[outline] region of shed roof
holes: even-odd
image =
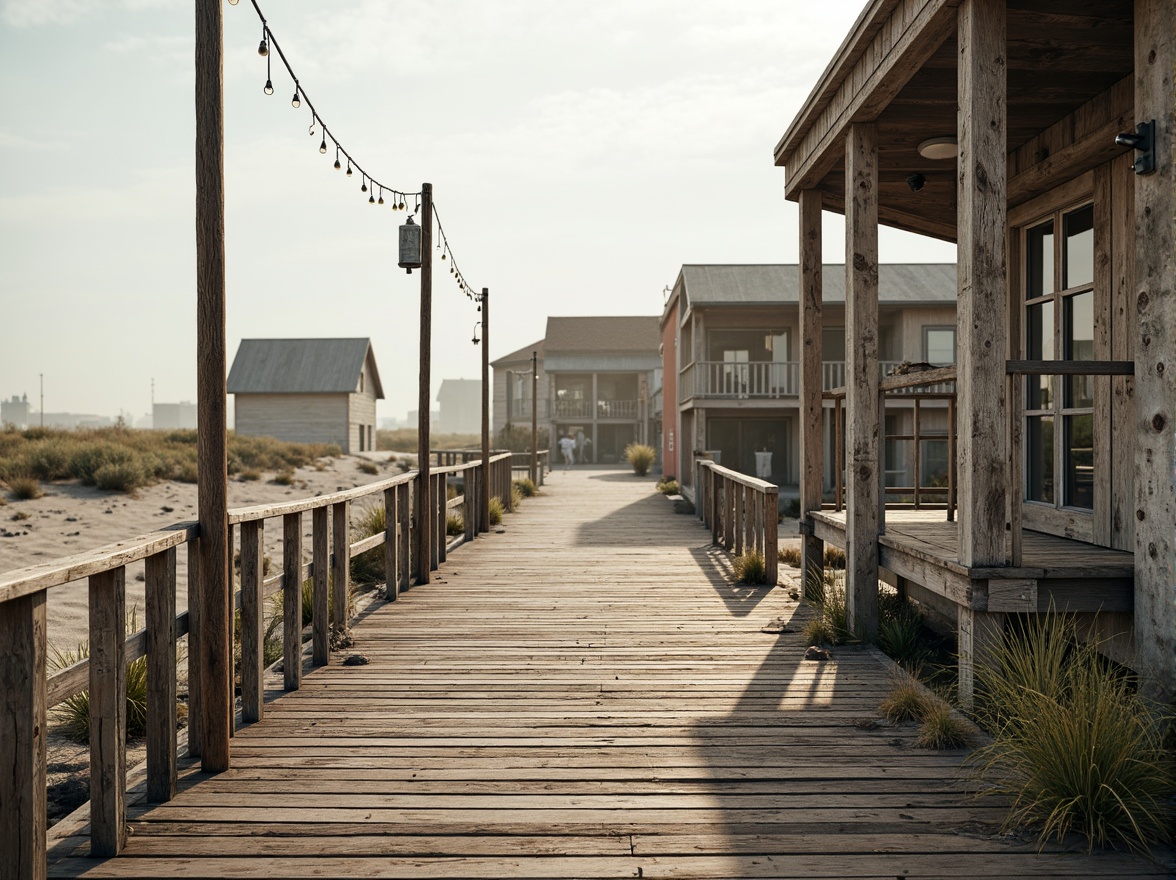
[[[574,317],[548,317],[545,341],[547,352],[656,352],[660,343],[659,316],[578,316]]]
[[[531,344],[523,347],[507,355],[501,357],[491,362],[491,366],[495,367],[524,361],[529,362],[534,351],[541,360],[544,354],[545,340],[541,339]]]
[[[356,391],[364,362],[370,358],[370,371],[377,400],[385,398],[369,338],[345,338],[341,339],[242,339],[228,377],[228,393],[350,393]]]
[[[799,270],[796,264],[768,264],[764,265],[683,265],[680,282],[686,308],[710,305],[779,305],[799,302]],[[881,264],[879,268],[879,303],[906,305],[954,303],[956,296],[956,264]],[[845,301],[845,264],[823,264],[823,301],[832,303]]]

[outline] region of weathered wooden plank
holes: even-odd
[[[125,567],[89,577],[89,618],[90,676],[89,693],[91,828],[91,854],[95,856],[114,856],[126,843],[125,785],[126,781],[126,693],[125,636]]]
[[[150,802],[165,802],[175,795],[177,781],[176,574],[176,548],[170,548],[162,553],[147,558],[145,567],[147,647],[147,797]]]
[[[312,662],[314,666],[325,666],[329,659],[329,593],[331,561],[329,531],[329,511],[327,507],[314,508],[312,515]]]
[[[188,736],[188,753],[190,757],[200,757],[203,715],[201,685],[201,634],[199,613],[203,604],[200,594],[202,583],[199,573],[200,550],[198,537],[190,540],[187,545],[187,582],[188,614],[187,659],[188,711],[189,715]]]
[[[283,573],[282,578],[283,600],[283,686],[286,691],[296,690],[300,687],[302,675],[301,651],[302,643],[302,512],[283,515]]]
[[[398,491],[394,488],[388,488],[384,493],[385,530],[384,535],[386,583],[383,597],[389,601],[394,601],[398,598],[400,589],[399,576],[398,542],[399,514],[397,507],[398,501]]]
[[[242,721],[247,724],[261,720],[264,710],[264,631],[262,585],[264,565],[264,520],[254,520],[241,523],[241,681]]]
[[[350,502],[344,501],[332,506],[332,572],[331,611],[336,631],[342,633],[348,628],[348,599],[350,591]]]

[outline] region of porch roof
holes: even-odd
[[[879,219],[884,224],[949,240],[956,239],[956,173],[951,160],[926,160],[917,153],[917,144],[931,137],[954,135],[957,127],[957,77],[956,0],[870,0],[774,151],[775,163],[787,169],[786,196],[795,201],[802,189],[818,189],[825,209],[844,214],[844,137],[851,122],[875,121],[878,127]],[[1130,130],[1133,59],[1133,0],[1007,0],[1008,202],[1012,207],[1091,168],[1091,145],[1107,159],[1125,150],[1114,144],[1115,130]],[[927,178],[921,191],[911,191],[906,178],[918,172]],[[1106,125],[1108,106],[1119,117]]]

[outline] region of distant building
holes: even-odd
[[[419,424],[419,410],[411,410],[407,412],[405,420],[400,427],[416,429]],[[436,410],[430,410],[430,428],[433,429],[440,419],[440,411]]]
[[[547,428],[550,414],[548,403],[549,392],[544,366],[544,340],[540,340],[491,362],[493,372],[492,385],[492,431],[496,436],[508,424],[530,427],[532,415],[532,385],[531,370],[533,353],[537,364],[538,379],[536,415],[539,427]]]
[[[366,338],[342,339],[242,339],[228,377],[228,392],[234,395],[235,427],[239,435],[268,436],[292,442],[336,443],[347,454],[375,449],[375,402],[384,395],[370,341]]]
[[[188,402],[178,403],[154,403],[151,422],[151,427],[157,430],[197,429],[197,408],[195,404]]]
[[[444,379],[437,395],[440,416],[432,429],[439,433],[481,433],[481,380]]]
[[[20,397],[14,395],[10,400],[0,401],[0,425],[10,425],[20,428],[28,427],[30,411],[27,394]]]

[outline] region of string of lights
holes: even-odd
[[[327,124],[307,94],[269,26],[257,0],[249,0],[262,24],[261,40],[258,47],[258,54],[266,59],[266,81],[262,91],[268,96],[274,93],[271,66],[271,46],[295,85],[291,105],[297,110],[305,103],[313,116],[307,133],[313,138],[317,126],[323,130],[318,152],[326,155],[329,151],[328,140],[335,151],[334,169],[345,171],[347,177],[353,177],[357,170],[361,177],[361,193],[367,194],[369,205],[384,205],[387,192],[393,210],[406,211],[411,200],[414,204],[410,217],[419,212],[421,192],[404,190],[389,185],[375,178],[346,150]],[[438,234],[437,248],[441,254],[441,260],[448,263],[450,272],[459,288],[472,301],[481,304],[481,293],[467,283],[457,264],[434,202],[433,214]],[[236,6],[240,0],[228,0],[230,5]]]

